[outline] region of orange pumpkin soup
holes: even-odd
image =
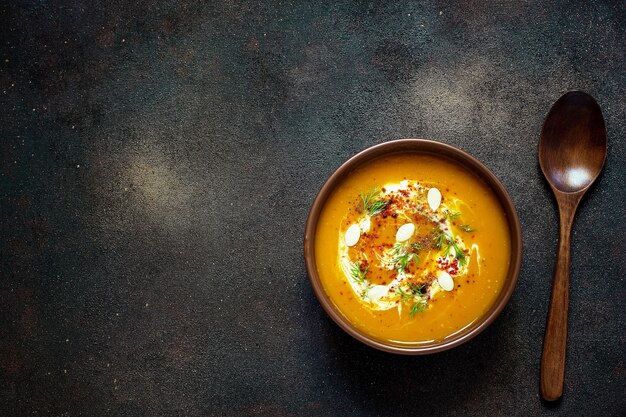
[[[510,237],[504,213],[496,197],[480,179],[454,162],[432,155],[408,153],[386,156],[371,161],[352,172],[331,194],[321,213],[315,237],[316,266],[323,288],[338,311],[359,330],[379,340],[402,344],[425,343],[444,339],[466,328],[484,315],[495,301],[503,286],[510,260]]]

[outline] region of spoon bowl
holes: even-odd
[[[600,107],[593,97],[581,91],[571,91],[562,96],[552,107],[545,120],[539,143],[539,162],[543,173],[552,188],[559,208],[560,218],[560,234],[542,354],[540,382],[540,391],[543,398],[548,401],[556,401],[562,397],[565,365],[569,292],[570,239],[573,221],[577,207],[582,197],[599,175],[605,162],[607,151],[607,135],[603,116]]]
[[[545,121],[539,144],[539,160],[541,168],[546,178],[554,190],[566,193],[573,193],[585,190],[593,183],[600,173],[604,164],[607,151],[607,137],[604,121],[600,107],[593,97],[583,92],[573,91],[565,94],[553,105]]]

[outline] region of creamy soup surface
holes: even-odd
[[[363,332],[379,340],[402,344],[426,343],[444,339],[466,328],[484,315],[495,301],[503,286],[510,262],[511,246],[506,217],[496,197],[480,179],[453,161],[432,155],[408,153],[391,155],[376,159],[355,170],[334,191],[323,208],[316,232],[315,249],[317,270],[324,289],[331,301],[346,319]]]

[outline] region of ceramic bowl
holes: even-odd
[[[427,139],[400,139],[376,145],[362,151],[343,163],[328,179],[322,187],[315,199],[310,210],[306,225],[304,240],[304,253],[307,271],[314,292],[325,311],[346,332],[360,341],[372,347],[389,352],[410,355],[418,355],[434,353],[452,348],[470,340],[481,332],[495,320],[508,302],[514,290],[520,270],[522,255],[522,238],[520,222],[513,202],[504,187],[492,172],[477,159],[466,152],[447,144]],[[324,290],[316,269],[315,234],[320,215],[325,203],[336,187],[356,168],[374,159],[390,154],[408,152],[426,154],[431,154],[451,160],[466,168],[484,181],[498,199],[507,219],[511,240],[511,258],[505,282],[498,297],[486,314],[464,330],[440,341],[410,345],[397,345],[376,339],[354,327],[335,307]]]

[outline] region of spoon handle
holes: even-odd
[[[560,212],[560,234],[551,295],[543,346],[540,377],[540,391],[543,398],[548,401],[554,401],[559,399],[563,392],[566,349],[569,296],[570,239],[572,225],[578,199],[574,200],[572,195],[561,195],[562,199],[557,195]]]

